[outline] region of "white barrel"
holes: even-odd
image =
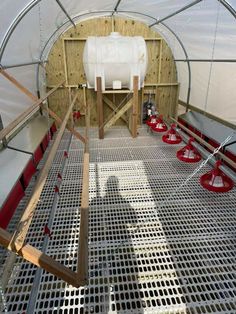
[[[139,76],[139,89],[143,86],[146,73],[148,60],[146,43],[143,37],[139,36],[132,37],[122,36],[118,32],[114,32],[109,35],[111,36],[101,37],[88,37],[85,46],[83,56],[83,64],[87,80],[88,88],[95,88],[96,91],[96,77],[102,77],[102,89],[116,89],[127,88],[133,91],[133,76]]]

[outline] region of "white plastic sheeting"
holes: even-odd
[[[7,33],[19,14],[30,3],[37,3],[22,19],[16,27],[7,43],[1,62],[2,66],[39,60],[43,49],[48,40],[52,37],[44,51],[43,58],[46,58],[53,41],[71,25],[55,0],[50,1],[44,0],[23,0],[19,1],[9,0],[1,0],[0,5],[0,42],[3,43]],[[235,59],[236,53],[236,20],[225,7],[218,0],[204,0],[184,11],[164,21],[181,40],[190,59]],[[191,62],[191,77],[192,78],[190,104],[205,110],[230,122],[236,123],[236,107],[235,103],[236,95],[235,83],[236,63],[221,63]],[[125,16],[145,22],[149,25],[166,16],[193,2],[193,0],[180,0],[176,1],[166,0],[128,0],[121,0],[116,15]],[[97,16],[110,15],[118,1],[114,0],[89,1],[81,0],[60,0],[70,16],[77,21]],[[0,78],[0,110],[5,126],[31,103],[26,97],[17,91],[4,78]],[[9,71],[33,92],[37,90],[37,66],[25,66]],[[174,35],[161,24],[153,27],[165,38],[172,50],[175,59],[186,59],[183,50]],[[181,84],[180,99],[186,102],[189,80],[187,62],[177,62],[178,78]],[[232,0],[227,2],[235,9],[236,1]]]

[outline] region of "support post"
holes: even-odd
[[[89,136],[90,120],[90,107],[88,103],[87,104],[86,91],[86,85],[84,85],[83,88],[83,99],[85,111],[85,153],[88,153],[89,151]]]
[[[77,94],[73,100],[60,127],[55,140],[51,148],[47,159],[45,164],[41,171],[37,181],[35,185],[34,190],[27,204],[24,212],[19,223],[15,232],[14,233],[10,242],[9,249],[15,251],[19,251],[23,247],[25,238],[34,214],[35,209],[39,200],[41,194],[47,178],[48,173],[51,167],[53,160],[55,156],[62,137],[67,123],[69,119],[71,111],[77,98]]]
[[[78,285],[84,285],[88,283],[88,228],[89,206],[89,154],[84,152],[83,170],[82,193],[80,213],[80,230],[79,241],[78,262],[78,266],[77,281]]]
[[[132,130],[131,128],[132,137],[135,138],[137,137],[137,127],[138,109],[138,88],[139,78],[138,76],[134,76],[133,79],[133,100],[132,117]]]
[[[104,139],[104,132],[103,109],[103,105],[102,88],[102,82],[101,77],[97,77],[96,79],[97,87],[97,107],[98,121],[99,135],[99,139]]]

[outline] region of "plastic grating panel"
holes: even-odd
[[[235,265],[236,251],[235,239],[236,207],[236,188],[225,194],[217,194],[206,191],[199,184],[199,176],[211,168],[207,166],[176,193],[170,196],[197,166],[182,163],[175,158],[176,151],[185,144],[173,146],[163,145],[161,138],[147,133],[147,127],[139,129],[140,136],[136,140],[131,139],[129,131],[118,126],[107,131],[105,141],[97,140],[97,129],[91,129],[90,183],[89,242],[89,285],[78,289],[73,288],[50,274],[43,272],[36,292],[37,298],[33,313],[82,313],[162,314],[167,313],[218,313],[231,314],[235,313],[236,285]],[[81,194],[82,166],[82,147],[72,138],[69,155],[63,174],[63,180],[60,189],[60,199],[57,205],[52,229],[53,235],[46,252],[72,269],[76,270],[79,237],[79,206]],[[27,303],[32,287],[35,268],[17,258],[17,262],[6,292],[9,313],[20,313],[26,310]],[[30,228],[29,241],[38,247],[42,242],[40,227],[49,216],[52,184],[62,157],[59,151],[44,191],[42,202],[38,207]]]

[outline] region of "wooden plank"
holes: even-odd
[[[63,56],[64,72],[66,80],[66,85],[68,85],[68,78],[67,63],[67,58],[65,45],[65,41],[63,39]]]
[[[78,268],[77,281],[79,285],[84,285],[88,283],[88,226],[89,204],[89,155],[88,153],[84,153],[83,169],[82,194],[80,214],[80,232],[79,241],[78,264]]]
[[[132,127],[131,131],[132,133],[132,137],[135,138],[137,137],[137,124],[138,106],[138,98],[139,94],[138,90],[139,78],[138,76],[134,76],[133,79],[133,92],[134,90],[133,99],[132,117]]]
[[[26,95],[34,101],[37,101],[38,99],[39,98],[32,93],[19,82],[12,76],[5,71],[6,70],[0,69],[0,73],[7,79],[11,82],[20,90]]]
[[[144,38],[145,41],[162,41],[162,38],[151,37],[149,38]]]
[[[0,140],[1,140],[10,133],[13,129],[17,127],[17,125],[27,118],[30,114],[40,106],[44,100],[45,100],[51,95],[55,92],[62,83],[60,83],[54,88],[50,91],[43,97],[39,99],[29,108],[21,114],[5,128],[1,131],[0,132]]]
[[[19,223],[16,230],[13,235],[9,246],[14,247],[20,248],[24,245],[24,241],[29,227],[33,217],[34,212],[46,181],[48,173],[51,167],[53,160],[55,156],[62,137],[72,109],[76,100],[77,94],[73,100],[60,127],[54,142],[51,148],[47,159],[41,171],[37,181],[34,188],[33,192],[27,204],[23,214]]]
[[[104,125],[103,116],[104,116],[103,111],[103,105],[102,88],[102,84],[101,77],[97,77],[96,79],[97,87],[97,109],[98,121],[99,135],[99,139],[103,139],[104,137]]]
[[[177,124],[185,131],[190,135],[196,139],[197,141],[205,146],[213,152],[215,149],[215,147],[214,147],[204,140],[199,136],[197,135],[186,127],[181,123],[175,119],[171,117],[170,116],[171,120],[172,120]],[[217,154],[231,166],[235,169],[236,169],[236,163],[219,151]]]
[[[74,124],[73,111],[71,111],[70,116],[70,124],[68,124],[72,129],[74,128]],[[72,92],[70,87],[68,90],[69,105],[71,104],[72,100]]]
[[[72,271],[56,261],[51,257],[47,255],[30,245],[26,244],[22,247],[16,243],[16,248],[17,254],[24,258],[24,259],[37,266],[42,268],[52,274],[60,278],[69,284],[75,287],[78,287],[78,283],[77,281],[76,274]],[[0,227],[0,244],[5,247],[9,249],[9,245],[11,240],[11,234]]]
[[[86,38],[72,37],[73,38],[69,37],[64,37],[63,40],[66,41],[85,41],[88,39]]]
[[[66,127],[76,138],[80,140],[84,143],[85,143],[85,138],[77,131],[68,125]],[[47,111],[48,111],[49,115],[59,124],[61,124],[62,123],[62,119],[55,113],[49,108],[48,109],[44,107],[42,108]]]
[[[85,110],[85,153],[88,153],[89,151],[89,136],[90,120],[90,107],[88,103],[87,104],[86,93],[86,86],[83,86],[83,99]]]
[[[119,111],[112,101],[107,97],[105,96],[103,96],[103,101],[116,113]],[[125,117],[121,116],[121,119],[126,123],[127,123],[127,119]]]
[[[162,60],[163,44],[161,40],[160,42],[160,47],[159,56],[158,71],[158,81],[159,85],[161,81],[161,74],[162,64]]]
[[[103,91],[103,94],[128,94],[133,93],[133,91],[122,89],[118,90],[107,90]]]
[[[88,38],[84,38],[72,37],[73,38],[67,37],[62,38],[66,41],[86,41],[87,39]],[[148,37],[143,39],[146,41],[161,41],[162,39],[163,38],[152,37]]]
[[[132,104],[133,104],[132,99],[131,99],[109,120],[104,127],[104,129],[105,131],[115,123],[127,110],[131,108]]]
[[[157,86],[163,87],[176,86],[180,84],[177,82],[174,83],[146,83],[145,82],[144,87],[148,87]]]

